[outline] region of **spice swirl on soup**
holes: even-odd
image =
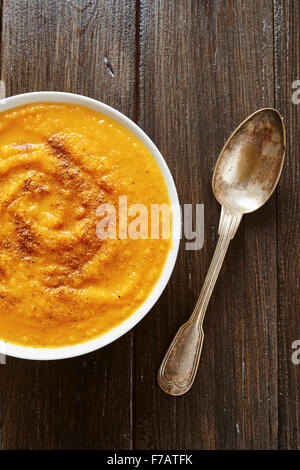
[[[40,347],[56,347],[80,343],[96,337],[109,330],[127,318],[144,302],[160,276],[171,245],[170,238],[163,239],[161,230],[157,238],[151,238],[150,229],[151,204],[169,205],[168,191],[158,165],[150,153],[136,137],[120,124],[105,115],[81,106],[62,103],[34,103],[0,113],[0,339],[19,344]],[[98,208],[104,205],[115,209],[116,230],[119,224],[119,200],[125,195],[128,207],[135,204],[143,205],[149,213],[148,238],[119,236],[99,237],[96,232],[99,216]],[[130,215],[125,223],[130,224]]]

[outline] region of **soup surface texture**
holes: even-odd
[[[116,210],[116,224],[118,229],[119,197],[126,196],[128,208],[134,203],[147,206],[150,232],[150,204],[170,204],[167,189],[159,167],[151,154],[137,138],[113,119],[85,107],[63,103],[34,103],[0,113],[0,339],[17,344],[38,347],[56,347],[77,344],[97,337],[120,323],[133,313],[148,296],[162,272],[171,244],[170,239],[162,239],[161,232],[158,239],[135,239],[118,237],[101,239],[96,235],[96,227],[102,219],[95,213],[100,204],[111,204]],[[125,227],[135,218],[129,217]]]

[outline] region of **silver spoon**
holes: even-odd
[[[206,310],[215,284],[231,239],[234,237],[243,215],[259,208],[268,200],[275,188],[279,179],[283,165],[285,149],[285,129],[281,116],[277,110],[270,108],[265,108],[255,112],[239,125],[224,145],[216,164],[212,181],[212,186],[215,197],[222,206],[219,227],[219,237],[215,252],[194,311],[188,321],[181,326],[173,340],[162,362],[158,372],[158,382],[162,390],[171,395],[177,396],[186,393],[192,385],[198,368],[204,338],[203,327],[203,322]]]

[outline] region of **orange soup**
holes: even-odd
[[[77,344],[95,338],[119,324],[129,316],[145,301],[161,274],[171,245],[170,239],[164,239],[160,233],[158,239],[121,237],[99,238],[96,233],[99,217],[98,206],[108,204],[118,212],[120,196],[126,196],[128,207],[133,204],[143,204],[151,214],[150,204],[170,204],[167,189],[159,167],[151,154],[135,136],[113,119],[82,106],[62,103],[34,103],[0,113],[0,339],[21,345],[39,347],[56,347]]]

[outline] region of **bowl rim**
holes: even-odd
[[[136,136],[148,149],[158,164],[165,181],[170,200],[172,213],[172,246],[169,252],[161,274],[147,298],[131,315],[115,327],[98,337],[79,344],[50,348],[39,348],[20,345],[0,340],[0,353],[6,355],[18,358],[34,360],[53,360],[70,358],[86,354],[101,348],[120,338],[138,324],[152,308],[164,290],[173,271],[178,253],[181,235],[181,213],[177,191],[172,175],[162,155],[154,143],[140,127],[124,114],[112,107],[98,100],[79,94],[57,91],[39,91],[14,95],[0,100],[0,112],[30,103],[47,102],[59,102],[82,105],[104,114],[120,123]]]

